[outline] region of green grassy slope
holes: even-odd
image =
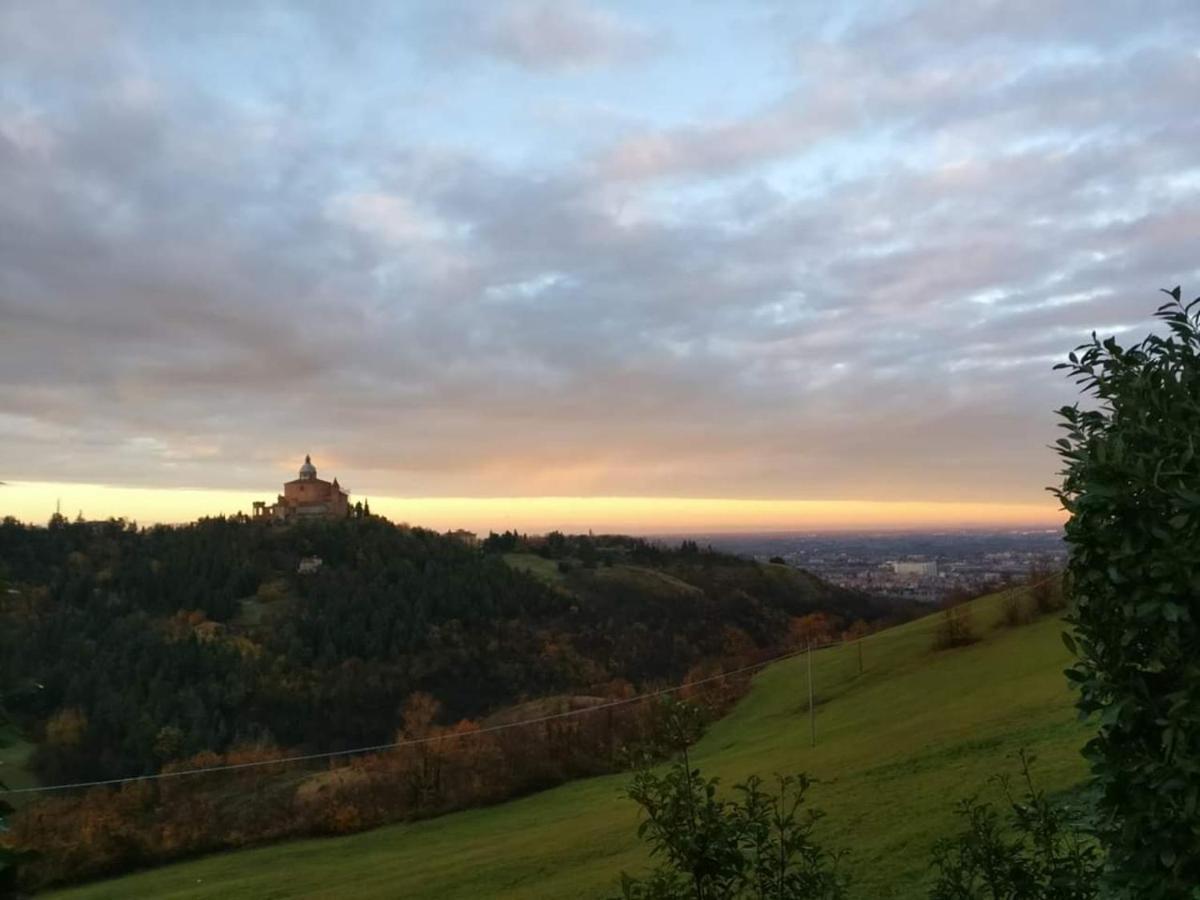
[[[954,829],[953,801],[980,788],[993,773],[1015,771],[1014,753],[1023,746],[1036,753],[1038,781],[1049,790],[1064,789],[1080,781],[1084,770],[1077,750],[1085,740],[1061,672],[1067,661],[1058,622],[1049,619],[1015,630],[996,629],[997,602],[990,599],[975,603],[975,619],[984,641],[965,649],[931,652],[932,618],[912,622],[863,642],[865,673],[859,677],[856,647],[839,647],[814,653],[818,746],[810,748],[804,658],[779,663],[759,674],[749,695],[705,736],[693,755],[699,767],[729,784],[750,774],[805,770],[823,781],[810,796],[829,816],[822,824],[826,844],[851,848],[857,898],[922,897],[929,850],[934,839]],[[285,897],[526,898],[599,898],[613,895],[621,869],[640,870],[647,862],[635,838],[637,809],[620,795],[628,775],[585,780],[503,805],[341,838],[303,841],[215,856],[60,893],[63,898],[281,898]]]
[[[34,786],[37,781],[25,765],[34,748],[32,744],[26,741],[18,731],[9,725],[0,725],[0,781],[12,790]],[[12,795],[5,799],[14,806],[20,806],[29,795]]]
[[[561,587],[565,582],[565,576],[558,570],[557,562],[531,553],[506,553],[503,558],[510,567],[529,573],[553,587]]]

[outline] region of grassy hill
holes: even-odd
[[[26,766],[28,759],[34,748],[32,744],[28,743],[16,729],[9,725],[0,724],[0,782],[15,790],[30,787],[36,784],[36,780]],[[14,806],[20,805],[27,795],[14,795],[6,799]]]
[[[923,897],[929,848],[936,838],[954,830],[953,801],[978,790],[992,774],[1015,771],[1014,753],[1025,747],[1037,754],[1036,773],[1043,787],[1056,791],[1077,784],[1085,772],[1078,751],[1085,738],[1061,672],[1067,661],[1058,622],[1049,618],[1019,629],[999,629],[998,599],[989,597],[972,605],[980,643],[959,650],[931,651],[932,619],[916,620],[863,642],[864,675],[858,675],[858,648],[846,645],[814,653],[818,744],[810,747],[804,658],[778,663],[759,674],[748,696],[704,737],[693,755],[699,767],[731,784],[750,774],[805,770],[822,781],[810,796],[829,815],[822,825],[826,844],[851,848],[856,896],[866,898]],[[257,898],[266,897],[545,898],[600,898],[613,895],[621,869],[641,869],[647,861],[634,836],[638,810],[620,795],[628,775],[585,780],[502,805],[342,838],[300,841],[205,858],[59,893],[62,898]]]

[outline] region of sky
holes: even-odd
[[[0,5],[0,481],[0,512],[42,522],[60,500],[67,513],[175,522],[270,500],[310,452],[321,471],[394,518],[437,527],[616,528],[634,531],[1057,523],[1054,409],[1078,397],[1053,365],[1093,330],[1133,340],[1146,332],[1162,286],[1200,294],[1200,3],[1178,2],[614,2],[80,2],[17,0]]]

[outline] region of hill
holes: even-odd
[[[765,658],[793,640],[792,624],[818,621],[829,630],[897,614],[893,607],[795,570],[760,564],[685,542],[675,548],[623,536],[491,536],[482,546],[367,515],[336,522],[306,522],[283,526],[244,520],[207,519],[189,526],[138,529],[124,522],[70,523],[58,518],[47,529],[0,521],[0,705],[34,746],[21,751],[22,766],[44,783],[80,782],[324,753],[474,729],[510,709],[588,705]],[[570,727],[488,741],[484,762],[453,751],[433,765],[419,753],[361,761],[365,770],[332,778],[280,766],[262,775],[248,801],[241,783],[211,778],[154,783],[107,806],[104,796],[74,793],[29,805],[11,819],[5,842],[37,853],[21,870],[26,888],[74,881],[212,851],[308,835],[346,832],[493,802],[618,768],[620,746],[654,730],[653,711],[620,710],[592,724],[593,740],[574,740]],[[728,691],[710,705],[723,708],[732,698]]]
[[[437,699],[444,723],[485,716],[511,704],[565,692],[597,693],[615,678],[638,685],[681,679],[691,667],[748,651],[774,649],[792,617],[822,610],[849,619],[877,619],[893,611],[798,572],[780,586],[755,563],[710,551],[662,547],[632,538],[607,537],[599,550],[591,536],[557,536],[542,555],[493,553],[438,534],[372,517],[283,527],[231,520],[206,520],[187,527],[136,529],[125,523],[57,523],[48,529],[0,522],[0,583],[12,584],[0,597],[0,701],[27,735],[57,734],[70,740],[40,741],[32,763],[44,781],[108,779],[152,770],[171,760],[253,743],[318,751],[385,742],[395,734],[406,698],[421,691]],[[299,562],[317,558],[320,566],[303,570]]]
[[[13,790],[32,786],[35,782],[28,767],[29,758],[34,748],[16,729],[0,721],[0,785],[5,785]],[[22,800],[19,795],[13,799],[18,803]]]
[[[751,774],[805,770],[821,780],[812,798],[829,815],[821,825],[825,843],[849,848],[857,898],[922,897],[930,844],[954,829],[953,800],[979,790],[991,775],[1013,771],[1015,751],[1025,747],[1037,755],[1035,771],[1043,787],[1062,791],[1084,776],[1079,752],[1086,732],[1075,718],[1062,670],[1067,661],[1059,622],[1051,617],[1017,629],[1001,629],[998,597],[971,604],[981,641],[964,649],[932,651],[933,617],[914,621],[864,640],[862,676],[858,674],[858,648],[851,644],[814,653],[818,746],[809,747],[805,658],[791,659],[763,670],[735,711],[709,729],[692,757],[705,772],[720,775],[727,786]],[[163,898],[354,897],[459,898],[601,898],[614,894],[620,869],[639,869],[646,861],[634,835],[638,812],[621,794],[627,774],[582,780],[513,802],[341,838],[300,841],[206,858],[56,894],[65,900],[150,896]]]

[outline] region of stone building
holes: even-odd
[[[346,518],[350,513],[349,494],[340,487],[336,478],[331,483],[317,478],[317,471],[307,454],[304,463],[300,468],[298,478],[285,483],[283,494],[278,495],[275,503],[269,504],[265,501],[255,501],[253,505],[255,519],[263,520],[286,521],[302,518]]]

